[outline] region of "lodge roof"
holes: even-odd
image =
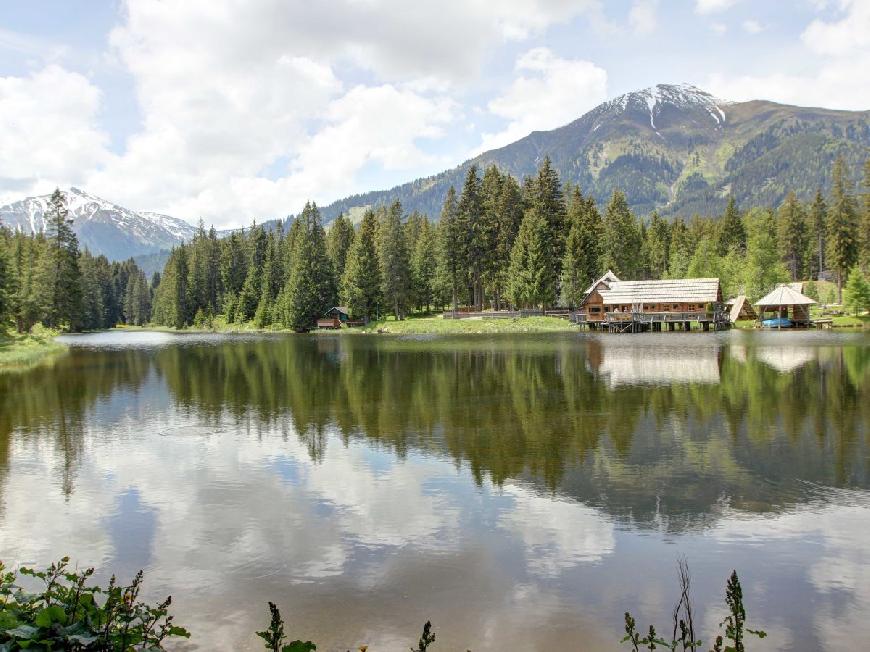
[[[816,301],[802,294],[794,289],[788,284],[783,284],[778,286],[768,294],[755,303],[756,306],[777,306],[800,305],[809,305],[816,304]]]
[[[616,281],[608,283],[608,288],[599,290],[603,303],[607,305],[645,303],[706,303],[720,300],[719,278],[697,278],[695,279],[677,279],[634,281]]]
[[[603,282],[608,283],[621,281],[615,274],[612,270],[608,269],[603,275],[592,283],[586,290],[584,294],[587,295],[591,293],[599,284]]]

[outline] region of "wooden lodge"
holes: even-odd
[[[731,326],[723,300],[719,278],[678,279],[637,281],[622,281],[609,271],[591,285],[577,311],[570,316],[573,322],[584,327],[612,332],[640,332],[670,330],[690,330],[694,322],[704,330],[719,330]]]

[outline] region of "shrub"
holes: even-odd
[[[35,592],[29,592],[18,585],[16,573],[9,571],[0,563],[0,650],[11,652],[19,650],[96,650],[102,652],[164,651],[163,642],[172,637],[189,637],[187,630],[174,624],[169,611],[171,596],[155,606],[139,601],[138,596],[143,582],[143,572],[139,571],[129,586],[119,585],[113,575],[107,587],[88,584],[95,570],[91,567],[83,571],[69,569],[69,558],[65,557],[42,571],[21,567],[20,574],[41,581],[42,587]]]

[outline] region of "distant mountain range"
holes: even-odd
[[[74,187],[64,192],[73,226],[82,247],[97,255],[102,254],[113,260],[120,260],[139,255],[159,252],[170,248],[194,236],[196,228],[184,220],[151,212],[135,212]],[[21,200],[0,208],[0,223],[14,230],[33,233],[45,230],[45,214],[48,208],[50,194]]]
[[[791,106],[765,101],[727,102],[690,85],[661,85],[623,95],[600,105],[568,125],[549,131],[535,132],[507,146],[483,153],[453,169],[389,189],[352,196],[321,208],[327,221],[341,212],[359,214],[364,207],[400,200],[406,211],[417,210],[436,219],[449,186],[460,190],[469,165],[495,165],[519,178],[533,174],[547,155],[564,180],[578,185],[600,203],[605,203],[615,188],[623,189],[632,209],[643,216],[655,209],[665,216],[721,213],[730,193],[740,205],[777,206],[791,189],[804,199],[829,186],[832,161],[841,153],[857,176],[870,147],[870,111],[853,112]]]
[[[568,125],[549,131],[533,133],[509,145],[479,155],[450,170],[392,188],[349,197],[320,208],[327,223],[342,211],[356,218],[368,207],[400,200],[406,212],[417,210],[436,220],[449,186],[460,190],[469,165],[495,165],[519,178],[535,173],[543,158],[548,155],[564,182],[575,183],[603,205],[616,187],[624,191],[633,210],[643,216],[655,209],[665,216],[720,213],[731,193],[742,206],[779,204],[790,189],[806,200],[819,188],[829,189],[832,161],[841,154],[856,175],[870,151],[870,111],[856,112],[789,106],[766,101],[727,102],[689,85],[659,85],[607,101]],[[114,260],[134,257],[149,270],[161,269],[168,249],[192,238],[197,228],[181,219],[154,213],[133,211],[73,187],[66,194],[74,228],[83,247]],[[27,232],[43,231],[49,195],[24,199],[0,208],[0,224]],[[267,228],[277,228],[283,220],[266,221]]]

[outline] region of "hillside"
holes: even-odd
[[[348,197],[321,209],[329,221],[340,212],[359,211],[361,207],[400,200],[406,211],[418,210],[436,219],[448,187],[461,187],[466,170],[472,163],[483,167],[494,164],[520,178],[534,173],[542,159],[548,155],[564,181],[578,184],[603,204],[616,187],[625,191],[632,210],[644,215],[655,209],[665,215],[715,214],[723,210],[727,195],[732,192],[740,205],[776,205],[790,189],[806,200],[820,187],[827,190],[833,160],[842,153],[851,170],[859,170],[870,146],[870,111],[855,112],[788,106],[766,101],[726,102],[692,86],[661,85],[628,94],[602,104],[571,123],[551,131],[533,133],[512,144],[482,154],[453,169],[387,190]]]

